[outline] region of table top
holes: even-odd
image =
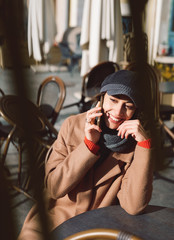
[[[26,110],[29,114],[30,113],[28,121],[29,121],[32,126],[33,130],[38,131],[38,132],[43,130],[44,128],[44,123],[42,119],[42,115],[37,106],[29,100],[27,99],[22,99],[22,102],[21,100],[18,96],[14,95],[6,95],[0,98],[0,112],[3,118],[10,124],[14,126],[17,125],[17,127],[23,129],[23,119],[25,119],[27,117],[22,115],[26,113],[25,112]]]
[[[150,205],[146,207],[145,213],[135,216],[130,215],[123,210],[119,205],[111,206],[103,208],[92,210],[74,217],[70,219],[63,223],[54,230],[52,234],[53,239],[57,240],[61,240],[69,236],[78,232],[96,228],[104,228],[115,229],[127,232],[132,234],[145,240],[174,240],[174,209],[165,207],[155,206]]]

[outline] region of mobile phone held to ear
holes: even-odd
[[[103,101],[104,97],[103,94],[100,98],[100,107],[103,108]],[[99,126],[100,128],[101,118],[103,116],[101,116],[97,118],[97,126]],[[102,112],[102,109],[101,110]]]

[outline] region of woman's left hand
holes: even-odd
[[[125,138],[127,139],[130,134],[137,142],[139,142],[144,141],[148,139],[147,133],[146,133],[139,120],[135,119],[137,120],[127,120],[125,121],[117,128],[118,132],[118,136],[122,137],[120,138]]]

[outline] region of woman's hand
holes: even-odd
[[[96,107],[93,108],[87,111],[86,117],[85,130],[85,134],[86,138],[96,144],[99,140],[101,132],[102,131],[99,126],[96,125],[95,122],[96,117],[98,117],[102,116],[103,113],[101,111],[100,102],[98,102],[96,106]]]
[[[127,139],[129,135],[130,135],[138,142],[144,141],[148,139],[147,133],[146,133],[139,120],[128,120],[126,121],[125,121],[117,128],[118,132],[118,136],[122,137],[120,138],[125,138]]]

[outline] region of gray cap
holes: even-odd
[[[140,107],[142,103],[142,98],[140,92],[140,82],[138,78],[137,77],[137,73],[127,70],[120,70],[107,76],[103,82],[102,83],[100,91],[101,93],[105,92],[109,95],[115,96],[116,95],[125,95],[129,97],[132,100],[136,107]]]

